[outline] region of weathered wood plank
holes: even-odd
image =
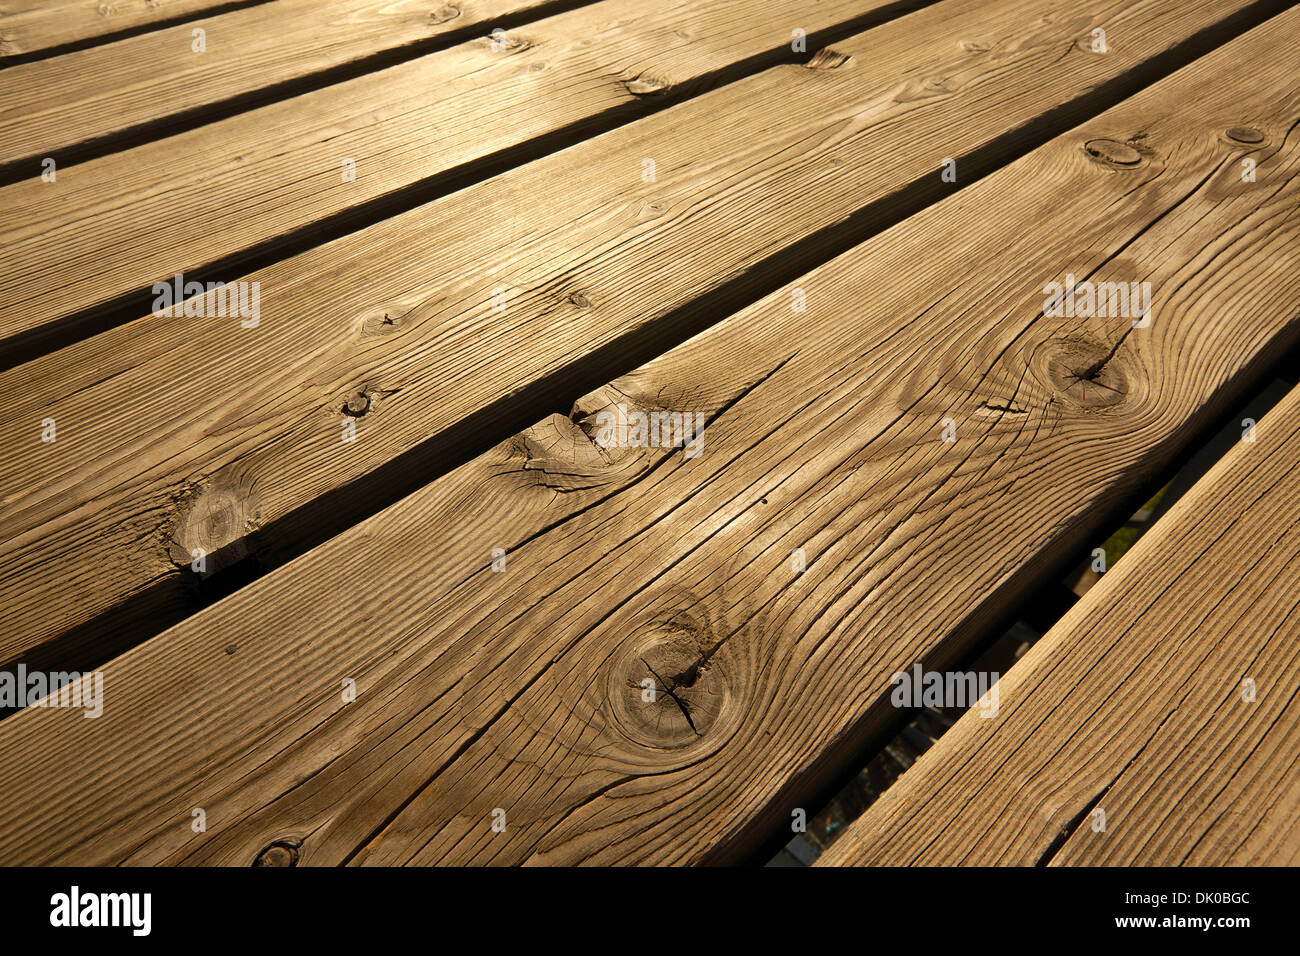
[[[726,0],[703,6],[692,0],[610,0],[510,31],[497,47],[487,38],[81,165],[48,184],[37,177],[0,189],[0,350],[33,329],[134,292],[146,304],[151,284],[219,262],[225,276],[242,261],[240,253],[439,175],[450,191],[449,173],[510,149],[523,160],[545,153],[554,134],[597,130],[679,93],[699,89],[711,77],[767,67],[792,58],[792,23],[813,36],[840,26],[846,34],[907,5],[890,1],[832,0],[811,6],[801,0],[781,0],[756,7],[748,0]]]
[[[50,58],[15,65],[0,72],[0,167],[22,162],[29,175],[40,177],[45,156],[67,163],[71,147],[137,127],[165,128],[166,122],[229,101],[256,102],[258,92],[280,88],[314,74],[340,69],[399,48],[425,44],[480,27],[486,34],[500,18],[545,14],[562,6],[554,0],[459,0],[443,3],[420,0],[275,0]],[[204,31],[199,52],[195,30]]]
[[[890,675],[916,661],[942,668],[1001,614],[1024,585],[1065,566],[1142,481],[1255,379],[1268,356],[1299,338],[1299,95],[1284,64],[1300,20],[1290,12],[1030,155],[798,280],[809,309],[795,313],[786,288],[424,489],[106,666],[104,716],[90,721],[69,710],[28,710],[0,723],[0,856],[12,862],[247,863],[275,839],[296,842],[302,862],[715,862],[745,854],[890,719]],[[621,402],[640,410],[700,411],[712,417],[698,458],[650,448],[596,448],[597,412]],[[1044,317],[1042,285],[1069,273],[1095,281],[1151,281],[1155,308],[1146,328],[1126,317]],[[669,666],[686,649],[709,659],[668,678],[693,719],[662,694],[649,714],[638,703],[643,660]],[[1264,141],[1245,147],[1224,134],[1249,125]],[[1257,181],[1240,181],[1242,157],[1257,159]],[[488,569],[491,548],[508,551],[504,572]],[[190,828],[195,807],[206,810],[206,833]],[[506,811],[506,832],[491,831],[493,809]],[[792,549],[806,550],[806,570],[792,569]],[[85,754],[96,753],[101,773],[84,773]],[[350,679],[359,695],[347,704],[339,691]],[[950,417],[956,441],[940,439]]]
[[[1147,865],[1294,865],[1300,861],[1300,790],[1294,772],[1300,753],[1300,412],[1300,390],[1294,390],[1253,429],[1253,442],[1240,442],[1001,680],[997,719],[967,715],[836,842],[820,862],[826,865],[878,864]]]
[[[28,54],[143,27],[230,4],[231,0],[63,0],[10,0],[0,12],[0,58]]]
[[[56,637],[58,660],[104,657],[139,639],[146,621],[175,620],[193,607],[194,555],[203,551],[206,575],[245,561],[273,566],[400,496],[484,434],[503,435],[608,377],[608,364],[655,352],[662,342],[774,287],[773,269],[792,277],[882,221],[953,189],[939,177],[946,156],[970,177],[1001,162],[1045,125],[1089,114],[1099,99],[1146,75],[1152,60],[1206,26],[1246,8],[1234,0],[1188,9],[1172,2],[1057,4],[1037,0],[950,0],[852,38],[805,66],[782,66],[727,86],[245,277],[262,289],[260,322],[250,329],[239,316],[149,316],[0,375],[0,434],[9,449],[0,469],[0,662],[16,660]],[[1091,31],[1104,19],[1111,42],[1105,54],[1091,52]],[[38,442],[45,420],[56,422],[57,443]]]

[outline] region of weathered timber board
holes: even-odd
[[[1240,394],[1277,350],[1296,343],[1300,96],[1284,63],[1300,22],[1299,10],[1285,15],[799,280],[809,309],[794,313],[786,288],[496,449],[106,666],[106,710],[96,721],[67,710],[28,710],[0,723],[0,856],[11,862],[248,863],[273,840],[297,841],[303,863],[711,862],[739,858],[772,833],[891,718],[889,675],[918,661],[939,668],[959,657],[1026,584],[1068,562],[1144,480]],[[697,410],[712,416],[699,458],[653,449],[598,449],[590,439],[595,412],[620,401],[638,409]],[[1156,309],[1143,329],[1127,318],[1044,317],[1042,285],[1069,273],[1095,281],[1151,281]],[[649,662],[672,665],[683,644],[710,660],[674,688],[694,713],[692,730],[662,696],[655,712],[628,700]],[[1263,142],[1245,147],[1226,130],[1259,130]],[[489,570],[491,547],[508,550],[505,572]],[[1241,159],[1258,161],[1256,182],[1241,181]],[[192,832],[192,808],[205,808],[207,832]],[[506,832],[491,831],[493,809],[506,810]],[[792,549],[806,550],[806,570],[792,569]],[[343,681],[356,681],[356,702],[343,702]],[[943,419],[953,420],[956,441],[942,441]],[[84,773],[88,752],[102,772]]]

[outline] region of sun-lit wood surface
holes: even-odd
[[[1300,9],[1260,0],[1095,0],[467,2],[445,5],[276,0],[252,5],[177,4],[118,40],[75,18],[0,21],[21,60],[0,74],[0,556],[0,670],[102,671],[103,714],[30,706],[0,719],[0,862],[88,864],[695,864],[762,860],[898,723],[890,676],[918,664],[940,671],[970,659],[1035,589],[1061,576],[1300,346],[1300,95],[1293,63]],[[1293,859],[1288,765],[1300,743],[1282,687],[1294,683],[1292,501],[1300,404],[1286,399],[1000,680],[1001,715],[967,714],[834,845],[820,863],[1207,863]],[[1044,287],[1065,280],[1149,287],[1150,313],[1051,313]],[[168,314],[156,297],[176,277],[257,288],[255,316],[210,290]],[[1208,660],[1224,675],[1254,665],[1260,706],[1239,714],[1202,683]],[[673,421],[672,441],[609,440],[608,421]],[[1111,828],[1087,831],[1100,792]],[[1232,782],[1207,792],[1206,766]]]

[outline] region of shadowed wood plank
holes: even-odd
[[[231,0],[8,0],[0,14],[0,57],[30,53],[141,27],[229,4]]]
[[[1300,430],[1300,390],[1293,390],[1184,497],[1000,682],[999,714],[991,720],[967,714],[829,849],[822,865],[880,864],[1293,866],[1300,861],[1300,790],[1293,771],[1300,756]]]
[[[176,25],[96,47],[14,66],[0,72],[0,166],[27,160],[32,176],[40,178],[42,157],[58,158],[69,148],[125,130],[167,120],[370,57],[480,25],[487,34],[498,17],[545,13],[558,5],[552,0],[457,0],[445,3],[427,0],[278,0]],[[202,51],[198,51],[195,30],[203,30]]]
[[[997,173],[799,279],[808,310],[798,313],[786,288],[520,435],[106,666],[104,716],[90,721],[69,710],[28,710],[0,723],[0,853],[11,862],[247,863],[274,840],[293,840],[304,863],[710,862],[742,857],[891,719],[889,675],[918,661],[935,668],[959,657],[1026,584],[1064,567],[1144,479],[1258,377],[1262,363],[1299,336],[1300,93],[1284,65],[1300,16],[1290,12]],[[598,447],[600,412],[623,403],[635,411],[699,411],[710,420],[697,458],[658,448]],[[1071,273],[1088,281],[1150,281],[1155,310],[1141,329],[1127,316],[1043,316],[1043,285]],[[1247,148],[1224,133],[1248,125],[1263,139]],[[1140,154],[1133,164],[1104,161],[1123,144]],[[1258,160],[1254,183],[1238,175],[1244,156]],[[191,831],[192,808],[205,808],[207,832]],[[645,679],[670,694],[641,703]],[[103,773],[84,774],[85,753],[99,754]],[[490,570],[492,548],[506,551],[504,571]],[[506,831],[492,832],[494,810],[505,811]]]
[[[53,660],[102,659],[141,638],[142,627],[185,614],[202,579],[237,565],[274,566],[407,492],[473,441],[478,449],[575,393],[600,381],[603,368],[772,288],[774,267],[793,277],[878,222],[953,189],[939,178],[945,157],[957,160],[959,177],[976,175],[1012,153],[1042,118],[1087,115],[1098,94],[1144,73],[1144,64],[1204,26],[1244,8],[1233,0],[1188,10],[1180,4],[1005,0],[992,10],[981,0],[961,0],[926,9],[848,40],[807,66],[783,66],[735,83],[247,276],[262,292],[257,328],[230,314],[150,316],[0,375],[0,490],[0,662],[11,661],[66,633]],[[1111,41],[1106,53],[1091,52],[1091,31],[1104,20]],[[39,442],[45,420],[56,422],[57,443]]]
[[[611,0],[510,31],[498,49],[486,38],[78,166],[48,184],[37,177],[0,189],[0,344],[55,320],[134,292],[146,308],[152,283],[220,261],[227,277],[241,252],[428,179],[510,150],[532,146],[520,160],[548,151],[545,137],[608,125],[733,70],[762,68],[792,57],[791,24],[813,34],[849,22],[859,24],[905,4],[835,0],[810,6],[803,0],[781,0],[756,7],[748,0],[726,0],[702,6],[693,0]]]

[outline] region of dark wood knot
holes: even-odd
[[[1256,128],[1245,126],[1234,126],[1226,130],[1226,135],[1230,141],[1245,145],[1255,146],[1265,142],[1266,138],[1265,134]]]
[[[253,863],[254,867],[293,867],[298,864],[300,841],[289,839],[274,841],[261,851]]]
[[[1084,338],[1051,339],[1035,354],[1034,363],[1039,366],[1040,373],[1056,394],[1078,405],[1091,408],[1102,408],[1119,404],[1127,398],[1129,383],[1122,362],[1118,359],[1119,343],[1112,347]]]
[[[1140,166],[1143,160],[1142,153],[1129,144],[1111,139],[1100,138],[1087,141],[1084,145],[1085,152],[1095,161],[1113,168],[1127,169]]]
[[[341,410],[344,415],[355,418],[363,417],[371,410],[371,395],[365,391],[361,390],[348,397]]]
[[[726,638],[714,632],[707,619],[687,611],[660,615],[635,630],[614,661],[610,673],[610,696],[614,716],[623,733],[635,743],[663,751],[714,741],[724,714],[730,707],[733,694],[724,647]]]

